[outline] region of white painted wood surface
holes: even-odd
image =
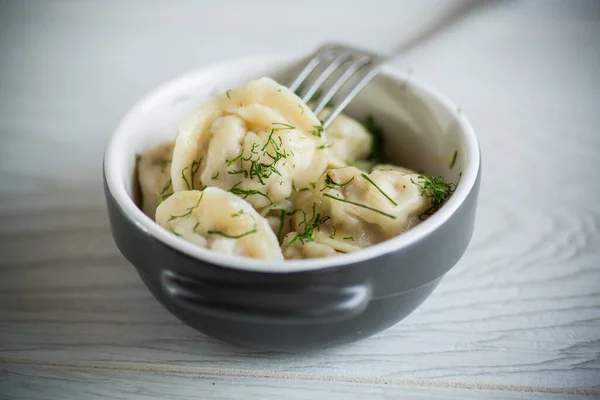
[[[600,181],[596,171],[600,163],[600,1],[500,1],[479,7],[473,15],[393,61],[448,94],[469,115],[481,140],[484,176],[475,235],[467,253],[422,307],[398,325],[365,341],[312,354],[282,355],[235,348],[195,332],[174,318],[158,305],[117,250],[110,235],[101,186],[101,158],[106,139],[128,107],[149,89],[178,73],[221,58],[265,52],[309,49],[326,39],[341,39],[387,53],[403,47],[422,28],[459,3],[391,1],[322,2],[238,1],[208,2],[108,1],[0,1],[0,337],[0,398],[246,398],[442,398],[537,398],[600,397],[600,202]]]

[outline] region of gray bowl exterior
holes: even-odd
[[[480,179],[480,175],[461,207],[438,229],[414,244],[368,260],[348,265],[290,273],[278,273],[243,270],[216,265],[189,256],[165,244],[137,227],[116,202],[104,180],[105,193],[113,237],[122,254],[135,266],[144,283],[165,308],[188,325],[206,334],[237,345],[271,351],[300,351],[333,346],[358,340],[375,334],[397,323],[417,308],[435,288],[443,277],[462,257],[472,237]]]

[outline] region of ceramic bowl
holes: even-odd
[[[222,92],[262,76],[268,76],[284,84],[288,83],[306,56],[295,54],[281,54],[231,60],[200,68],[164,84],[139,101],[125,116],[107,144],[104,159],[104,186],[112,232],[119,249],[135,268],[153,295],[172,313],[184,322],[201,332],[238,345],[277,351],[298,351],[332,346],[365,338],[396,324],[420,305],[464,254],[473,232],[480,177],[480,151],[476,136],[464,113],[443,95],[434,89],[409,77],[398,69],[388,66],[353,100],[345,112],[360,120],[371,114],[384,129],[384,155],[386,160],[431,175],[440,175],[453,182],[460,181],[454,194],[435,214],[417,226],[398,236],[360,251],[328,258],[274,262],[217,254],[189,243],[163,229],[141,212],[136,203],[135,156],[164,140],[174,138],[182,118],[213,93]],[[456,151],[456,162],[449,168]]]

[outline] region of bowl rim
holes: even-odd
[[[306,54],[297,52],[262,54],[217,61],[183,73],[157,86],[132,105],[123,117],[109,138],[104,151],[103,163],[104,179],[111,196],[129,220],[140,230],[171,248],[198,260],[227,268],[241,270],[276,273],[298,272],[331,268],[354,264],[407,248],[432,234],[449,220],[463,204],[475,186],[480,168],[480,146],[475,133],[465,114],[444,94],[411,76],[410,85],[430,95],[437,103],[448,111],[460,128],[464,141],[462,148],[467,155],[460,182],[451,198],[435,213],[420,224],[397,236],[359,251],[332,257],[296,260],[273,261],[216,253],[193,244],[171,234],[143,213],[128,194],[122,179],[123,171],[119,171],[118,149],[129,131],[128,126],[130,122],[158,103],[164,96],[173,91],[177,92],[199,79],[201,75],[210,75],[210,71],[230,68],[248,63],[283,63],[301,59]],[[400,68],[385,64],[380,73],[394,80],[403,81],[408,77]]]

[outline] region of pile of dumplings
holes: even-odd
[[[187,241],[215,252],[259,259],[277,260],[327,257],[357,251],[400,234],[419,223],[419,215],[431,205],[430,200],[423,196],[414,171],[391,165],[375,165],[367,160],[373,151],[374,136],[358,121],[341,114],[323,131],[321,120],[329,113],[327,109],[316,116],[296,94],[269,78],[262,78],[208,99],[182,123],[175,141],[162,143],[140,155],[137,168],[142,197],[141,209],[163,228]]]

